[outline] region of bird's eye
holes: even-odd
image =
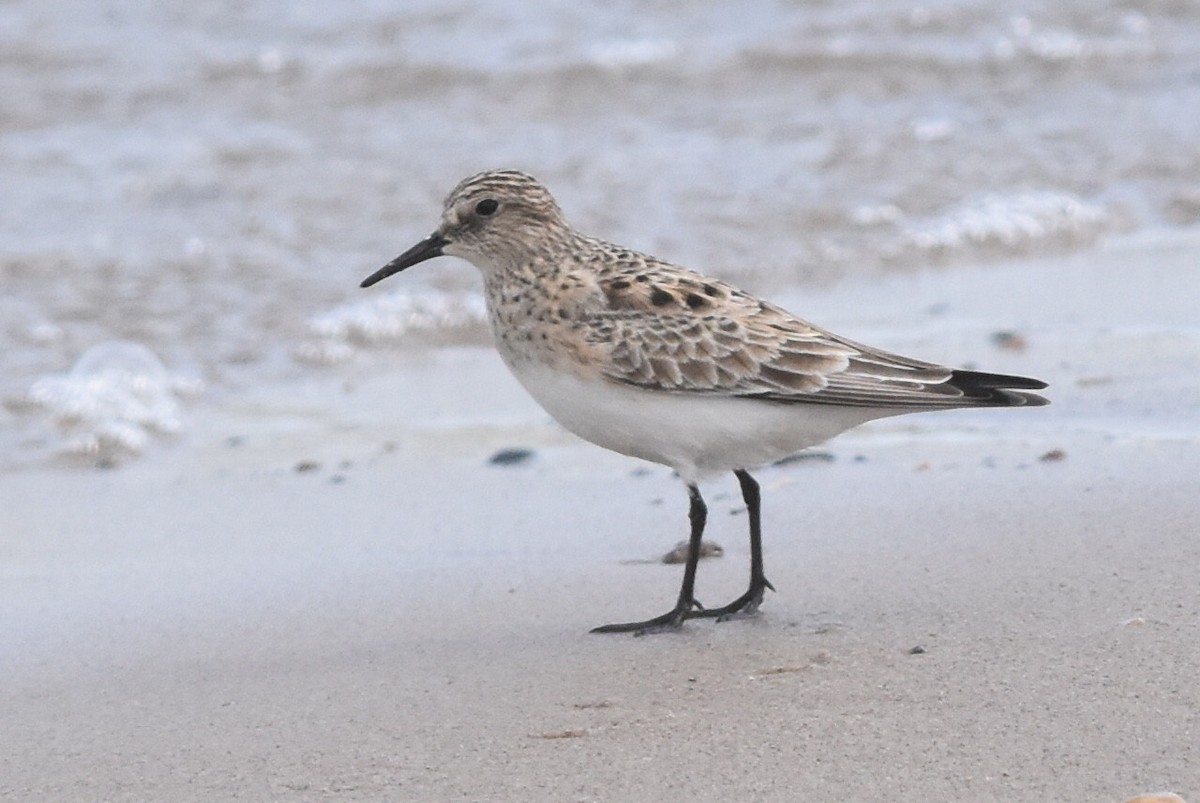
[[[497,211],[499,204],[495,199],[487,198],[478,202],[475,207],[475,212],[482,216],[489,216]]]

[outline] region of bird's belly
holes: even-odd
[[[820,404],[789,404],[720,395],[657,391],[621,385],[602,379],[585,379],[532,361],[509,363],[515,375],[536,401],[566,429],[586,440],[613,451],[670,466],[688,481],[716,472],[760,467],[830,438],[865,421],[900,412],[877,408],[854,408]]]

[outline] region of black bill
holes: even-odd
[[[394,274],[419,263],[443,255],[443,249],[447,242],[440,234],[436,233],[412,247],[394,259],[363,281],[359,287],[366,288]]]

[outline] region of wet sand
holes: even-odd
[[[675,597],[681,567],[635,561],[665,552],[683,535],[685,496],[670,472],[600,451],[556,430],[485,348],[396,354],[393,372],[312,377],[291,387],[211,393],[193,408],[185,440],[114,472],[40,467],[6,472],[0,485],[3,631],[0,647],[0,797],[16,800],[425,800],[820,799],[1119,800],[1158,789],[1198,798],[1200,547],[1195,479],[1200,468],[1200,334],[1195,319],[1197,234],[1125,238],[1074,256],[842,285],[779,301],[834,331],[913,355],[1049,380],[1051,408],[920,415],[866,426],[827,445],[833,459],[762,470],[768,575],[778,590],[752,621],[689,624],[680,634],[640,638],[588,635],[593,625],[662,612]],[[731,477],[705,486],[721,557],[700,564],[699,598],[716,604],[742,590],[746,563],[745,522]],[[503,447],[533,448],[531,461],[497,468],[487,457]]]

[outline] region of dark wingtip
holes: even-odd
[[[1050,404],[1050,400],[1040,395],[1032,393],[1015,391],[997,391],[998,398],[1002,398],[1004,402],[1001,406],[1028,406],[1033,407],[1042,406],[1046,406]]]
[[[1040,390],[1047,387],[1047,383],[1033,378],[959,370],[955,370],[948,383],[961,390],[965,397],[983,405],[1000,406],[1047,406],[1051,401],[1040,395],[1024,391]]]

